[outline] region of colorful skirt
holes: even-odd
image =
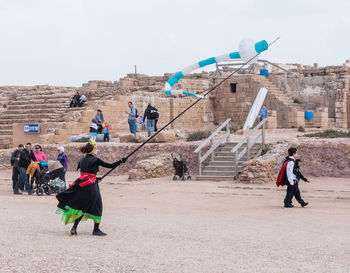
[[[91,219],[96,223],[100,223],[103,209],[101,196],[98,183],[96,180],[96,175],[94,181],[92,182],[91,178],[83,175],[75,181],[68,189],[56,195],[59,202],[57,206],[58,208],[56,212],[58,214],[62,214],[62,219],[65,224],[74,223],[75,220],[82,217],[81,221],[85,221]]]

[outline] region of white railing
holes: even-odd
[[[201,175],[201,165],[204,160],[210,155],[211,155],[213,160],[215,149],[226,140],[228,143],[230,134],[229,123],[232,119],[228,119],[220,125],[204,142],[202,142],[194,152],[199,154],[198,155],[198,161],[199,175]],[[214,143],[214,138],[226,125],[226,133],[218,139],[216,143]],[[209,140],[211,144],[211,148],[202,156],[202,148],[206,146],[209,142]]]
[[[260,123],[245,136],[231,151],[231,152],[235,154],[235,174],[237,177],[238,171],[238,163],[241,158],[246,154],[247,154],[247,160],[251,159],[250,158],[250,153],[251,149],[254,145],[259,139],[261,136],[262,140],[262,149],[264,152],[265,148],[265,129],[266,119],[263,119]],[[251,142],[250,138],[254,132],[256,132],[262,125],[262,130]],[[246,142],[247,142],[247,146],[238,154],[238,152],[239,148]]]

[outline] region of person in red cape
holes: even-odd
[[[91,218],[94,222],[93,235],[100,236],[108,235],[99,229],[102,213],[103,206],[102,205],[102,200],[99,188],[99,182],[102,181],[95,176],[99,170],[99,166],[107,168],[114,168],[118,166],[122,163],[125,163],[127,159],[125,158],[110,164],[103,161],[94,155],[96,147],[96,143],[94,140],[90,139],[88,143],[80,149],[82,153],[87,155],[81,159],[78,165],[77,169],[81,171],[81,175],[73,184],[69,185],[68,189],[56,195],[59,202],[57,206],[58,208],[56,213],[61,213],[63,222],[66,224],[71,223],[75,223],[74,224],[70,231],[70,235],[77,235],[77,227],[80,221],[85,221]]]

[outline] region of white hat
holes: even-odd
[[[64,147],[62,146],[60,146],[56,149],[62,151],[64,154]]]

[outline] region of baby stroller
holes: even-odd
[[[48,164],[48,169],[45,169],[41,170],[38,176],[38,181],[36,189],[36,194],[39,196],[44,194],[49,195],[53,193],[59,193],[65,190],[66,186],[65,182],[59,178],[64,173],[64,169],[62,165],[59,161],[49,161]]]
[[[173,180],[177,180],[177,176],[178,177],[184,181],[187,179],[187,180],[191,180],[191,177],[188,172],[188,169],[185,163],[183,162],[181,154],[175,155],[172,153],[171,155],[173,159],[173,165],[175,172],[174,177],[173,175]]]

